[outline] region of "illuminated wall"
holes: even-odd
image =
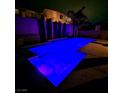
[[[15,19],[15,28],[16,40],[19,45],[23,45],[25,41],[26,42],[40,41],[39,30],[38,24],[38,20],[37,19],[29,18],[20,17],[16,16]]]
[[[37,44],[37,41],[42,42],[53,39],[60,38],[64,37],[73,36],[73,24],[65,24],[64,22],[64,24],[60,22],[53,22],[50,20],[44,20],[46,19],[42,20],[44,19],[40,20],[35,18],[31,18],[23,17],[16,16],[15,19],[15,26],[16,40],[18,44],[16,45],[23,45],[25,41],[26,42],[31,42],[29,43],[36,42]]]
[[[64,14],[57,11],[52,10],[48,9],[44,9],[43,14],[44,15],[46,19],[52,19],[53,22],[59,22],[64,23],[68,23],[71,22],[67,20],[70,19],[65,15]]]

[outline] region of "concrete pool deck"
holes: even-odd
[[[95,58],[104,57],[108,57],[108,46],[101,45],[103,44],[107,44],[109,43],[105,40],[97,40],[94,42],[98,42],[96,43],[90,43],[80,49],[80,51],[87,54],[86,58]]]

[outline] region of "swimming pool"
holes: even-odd
[[[66,38],[64,39],[54,40],[47,42],[47,43],[36,46],[29,48],[29,52],[30,51],[36,54],[36,56],[29,58],[28,59],[31,64],[41,73],[56,87],[59,86],[59,85],[64,79],[80,62],[82,60],[85,58],[86,54],[84,53],[79,52],[79,50],[82,46],[83,47],[89,43],[95,41],[94,39],[88,38]]]

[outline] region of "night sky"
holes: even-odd
[[[88,17],[91,22],[107,22],[108,20],[108,0],[14,0],[16,1],[16,5],[14,6],[18,7],[25,8],[37,11],[38,12],[40,12],[45,8],[56,10],[58,10],[58,11],[63,13],[67,13],[68,10],[74,10],[75,12],[79,10],[82,6],[85,6],[86,7],[84,11],[84,14]]]

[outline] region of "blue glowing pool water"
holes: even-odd
[[[34,47],[29,49],[29,50],[37,55],[40,55],[41,56],[47,53],[50,53],[55,52],[53,53],[57,52],[55,53],[66,52],[66,54],[68,50],[68,52],[73,51],[79,51],[77,50],[89,43],[93,41],[94,41],[94,39],[84,38],[67,38],[69,39],[65,38],[67,39],[54,40],[39,46]]]
[[[38,56],[33,57],[28,59],[30,63],[40,71],[53,85],[57,87],[71,71],[85,58],[86,54],[79,52],[78,50],[82,47],[88,44],[89,43],[94,41],[94,39],[78,38],[68,38],[70,39],[65,38],[67,39],[54,40],[49,42],[45,44],[41,44],[41,45],[30,48],[29,49],[29,50],[37,55]]]

